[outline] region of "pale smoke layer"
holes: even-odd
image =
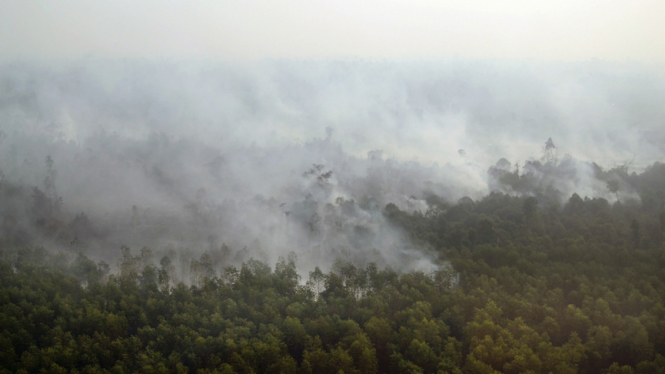
[[[595,62],[538,64],[534,63],[480,62],[408,63],[326,61],[317,62],[269,61],[244,65],[134,61],[93,61],[61,65],[7,65],[0,70],[3,128],[27,127],[33,130],[44,129],[54,121],[59,127],[53,131],[68,139],[81,141],[100,130],[144,140],[151,132],[164,132],[172,138],[183,136],[220,148],[231,145],[285,146],[324,135],[327,127],[333,127],[335,137],[350,154],[363,158],[369,150],[381,149],[387,158],[444,164],[458,162],[458,149],[465,149],[467,161],[481,165],[484,171],[502,156],[514,162],[539,156],[545,139],[552,137],[562,155],[567,153],[577,159],[607,166],[632,160],[641,168],[660,158],[663,152],[663,133],[665,114],[665,71],[660,67]]]
[[[271,262],[293,250],[307,267],[328,267],[338,255],[360,263],[371,261],[404,269],[430,266],[433,256],[424,248],[414,248],[397,229],[387,223],[380,211],[391,202],[408,211],[428,209],[424,199],[433,194],[452,204],[465,195],[477,199],[489,191],[486,169],[502,156],[518,162],[542,155],[542,146],[548,137],[554,138],[560,154],[572,154],[559,168],[569,179],[549,175],[564,200],[574,192],[605,198],[609,192],[594,177],[587,160],[609,167],[631,161],[639,168],[663,157],[665,82],[661,71],[644,67],[593,63],[543,66],[487,62],[465,63],[265,62],[244,66],[214,64],[99,61],[58,66],[13,64],[0,69],[0,128],[4,132],[0,150],[0,167],[6,180],[22,185],[42,187],[46,173],[45,158],[49,154],[55,162],[57,191],[69,213],[86,212],[97,228],[100,241],[85,243],[99,252],[114,251],[122,244],[197,253],[220,249],[224,242],[231,252],[219,255],[232,264],[254,257]]]

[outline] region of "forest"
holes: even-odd
[[[593,163],[595,177],[613,199],[581,197],[577,192],[565,197],[551,182],[566,171],[566,161],[543,160],[526,163],[521,170],[503,159],[488,170],[493,192],[476,199],[465,197],[452,202],[433,193],[424,195],[425,209],[408,208],[389,202],[378,209],[384,219],[435,260],[433,268],[405,270],[339,256],[327,270],[316,267],[302,275],[297,254],[291,251],[272,264],[260,258],[243,258],[241,263],[229,260],[227,244],[220,244],[188,259],[186,277],[180,272],[181,254],[152,248],[116,248],[116,263],[97,259],[76,242],[83,239],[90,220],[82,212],[64,223],[54,218],[62,202],[51,188],[55,173],[47,174],[43,189],[28,189],[0,180],[4,212],[12,200],[22,196],[33,200],[26,219],[34,221],[38,231],[24,230],[16,217],[4,213],[0,254],[0,371],[10,373],[467,373],[585,373],[630,374],[665,373],[665,164],[656,162],[638,174],[623,166],[606,171]],[[68,234],[68,246],[29,239],[38,232],[44,237]],[[354,202],[342,199],[328,206],[330,213]]]
[[[0,374],[665,374],[665,1],[388,0],[172,1],[0,1]]]

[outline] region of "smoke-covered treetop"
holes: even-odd
[[[417,63],[268,61],[248,65],[152,62],[148,61],[89,61],[50,66],[9,64],[0,68],[0,130],[0,169],[8,198],[3,209],[32,237],[62,246],[80,245],[104,257],[121,246],[199,253],[225,246],[236,261],[257,257],[272,261],[294,249],[309,266],[329,266],[340,254],[359,261],[407,268],[430,266],[438,261],[430,248],[419,248],[384,217],[382,212],[388,203],[408,212],[427,211],[435,201],[453,207],[462,198],[478,200],[492,191],[537,197],[542,208],[565,203],[571,195],[640,204],[640,178],[631,173],[662,157],[663,77],[647,67],[597,63],[548,65],[480,62]]]

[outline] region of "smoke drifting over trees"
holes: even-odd
[[[6,65],[0,70],[0,372],[376,373],[653,373],[665,366],[665,256],[665,193],[663,76],[651,68],[595,63],[556,65],[493,63],[264,62],[247,65],[129,61],[91,61],[58,66]]]
[[[415,245],[385,219],[384,208],[391,203],[401,210],[426,212],[436,201],[451,207],[464,197],[478,199],[492,191],[536,196],[542,207],[565,203],[572,194],[632,202],[640,200],[626,168],[611,168],[632,158],[639,171],[662,155],[664,106],[660,105],[665,84],[662,75],[647,68],[596,63],[557,65],[490,63],[462,63],[294,62],[272,61],[243,66],[195,63],[93,61],[50,66],[9,64],[0,68],[0,165],[3,187],[3,236],[82,250],[114,262],[122,245],[195,258],[207,251],[215,254],[217,263],[239,263],[253,257],[271,261],[295,251],[307,272],[317,266],[329,267],[340,256],[362,263],[373,262],[405,269],[429,267],[438,260],[430,248]]]

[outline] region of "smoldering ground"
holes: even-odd
[[[599,63],[549,64],[486,62],[415,63],[266,61],[242,66],[230,64],[134,61],[91,61],[61,64],[7,64],[0,69],[0,165],[5,191],[2,209],[4,233],[36,239],[41,244],[72,249],[113,261],[121,245],[192,257],[211,250],[220,262],[239,263],[253,256],[270,262],[295,251],[303,268],[328,267],[340,256],[359,263],[373,262],[405,269],[431,266],[437,259],[428,248],[418,248],[385,220],[382,212],[388,202],[408,211],[427,210],[429,196],[453,205],[465,195],[477,200],[491,190],[535,195],[552,187],[561,201],[576,191],[584,196],[612,198],[606,179],[593,168],[592,160],[606,167],[628,164],[637,169],[663,157],[665,80],[660,70],[642,66]],[[546,138],[556,139],[557,161],[541,159]],[[486,171],[501,156],[511,161],[504,173],[496,173]],[[517,177],[530,183],[507,183],[519,163]],[[635,197],[625,188],[620,193]]]

